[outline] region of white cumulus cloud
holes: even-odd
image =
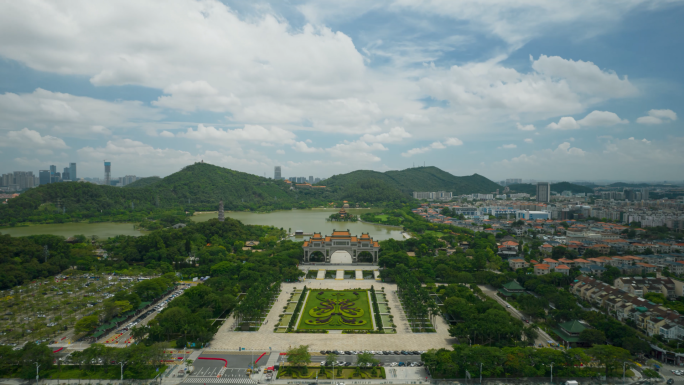
[[[463,143],[460,139],[452,137],[453,138],[447,138],[443,143],[438,141],[434,142],[427,146],[422,147],[414,148],[402,153],[402,156],[407,157],[424,153],[431,151],[434,149],[443,149],[449,146],[459,146],[463,144]]]
[[[593,126],[610,126],[618,124],[627,124],[628,120],[624,119],[620,119],[618,115],[612,112],[606,111],[599,111],[595,110],[590,113],[584,118],[578,121],[571,117],[562,117],[558,123],[553,122],[548,125],[547,128],[557,130],[569,130],[578,129],[584,126],[588,127]]]
[[[518,130],[525,131],[533,131],[536,129],[534,125],[531,124],[527,125],[523,125],[519,123],[516,123]]]
[[[31,130],[27,128],[24,128],[18,131],[10,131],[5,135],[0,137],[0,147],[7,147],[34,152],[35,151],[43,155],[51,155],[53,150],[64,150],[69,148],[61,138],[47,135],[42,136],[39,132]]]
[[[512,149],[517,148],[517,145],[515,144],[506,144],[499,147],[497,148],[502,149]]]
[[[673,121],[677,121],[677,114],[673,111],[668,109],[658,110],[653,109],[648,112],[648,116],[640,117],[636,119],[637,123],[644,124],[661,124],[665,122]]]
[[[239,101],[235,96],[231,94],[227,96],[218,94],[220,92],[205,81],[197,81],[193,82],[185,81],[164,88],[164,93],[171,96],[162,96],[151,103],[156,106],[187,111],[194,111],[198,109],[207,110],[215,112],[224,112],[230,110],[231,107],[235,107],[240,105]]]
[[[245,125],[244,128],[234,129],[222,129],[211,126],[205,126],[200,123],[196,129],[188,128],[186,132],[179,132],[177,136],[223,146],[234,146],[240,142],[250,142],[274,144],[289,144],[294,143],[295,135],[291,132],[275,126],[268,128],[258,125]]]
[[[366,142],[372,142],[391,143],[400,142],[404,139],[412,138],[412,135],[406,131],[403,127],[393,127],[387,132],[375,135],[369,134],[363,135],[359,140]]]
[[[298,152],[307,153],[312,153],[321,152],[324,150],[320,148],[310,147],[309,147],[306,142],[302,141],[298,141],[300,142],[295,142],[292,146],[293,149]]]

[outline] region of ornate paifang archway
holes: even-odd
[[[335,264],[352,264],[353,262],[352,256],[349,252],[341,250],[338,250],[333,253],[330,258],[330,262],[328,263]]]
[[[358,263],[357,256],[362,252],[368,252],[372,257],[372,263],[377,263],[379,251],[380,248],[378,242],[373,240],[367,233],[362,233],[360,237],[352,236],[349,230],[343,231],[338,231],[334,230],[330,236],[323,237],[320,233],[315,233],[309,240],[304,242],[303,248],[304,252],[304,262],[310,262],[314,252],[322,252],[325,256],[325,263],[336,263],[331,261],[332,256],[335,252],[344,251],[348,253],[351,257],[351,263]]]

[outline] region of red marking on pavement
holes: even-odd
[[[224,367],[227,367],[227,360],[222,358],[206,357],[198,357],[198,359],[211,360],[219,360],[224,361]]]
[[[257,359],[255,362],[256,363],[267,353],[262,353]]]
[[[62,347],[54,351],[52,352],[55,353],[59,352],[65,348],[63,347]]]

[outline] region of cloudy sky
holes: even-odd
[[[684,180],[683,88],[684,84],[684,2],[671,0],[586,0],[564,1],[532,0],[292,0],[288,1],[142,0],[92,1],[26,0],[0,2],[0,172],[46,169],[50,163],[62,168],[77,161],[80,176],[103,177],[103,160],[112,161],[112,175],[165,176],[199,160],[250,173],[272,176],[274,165],[283,166],[283,176],[329,176],[358,169],[393,170],[424,164],[437,166],[456,175],[482,174],[494,180],[509,178],[568,180]]]

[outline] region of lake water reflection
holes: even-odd
[[[324,235],[329,235],[333,229],[342,230],[349,229],[353,236],[367,233],[376,240],[394,239],[399,240],[403,239],[400,228],[359,222],[331,222],[325,220],[340,209],[312,209],[310,210],[303,210],[279,211],[268,213],[240,212],[225,212],[226,216],[239,220],[245,224],[252,225],[268,225],[293,231],[300,230],[306,233],[320,232]],[[217,213],[207,213],[193,216],[193,220],[204,221],[217,217]],[[349,214],[361,214],[369,211],[362,209],[346,209]],[[307,236],[302,237],[292,237],[296,240],[304,240],[310,238]]]

